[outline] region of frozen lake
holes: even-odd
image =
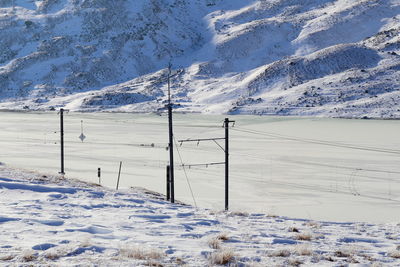
[[[399,121],[379,120],[356,120],[309,118],[239,116],[229,116],[237,122],[230,132],[230,210],[259,212],[275,215],[319,220],[346,221],[400,222],[400,126]],[[168,162],[168,131],[167,118],[163,116],[138,114],[93,113],[65,113],[65,170],[67,178],[77,178],[94,183],[98,182],[97,167],[102,168],[102,185],[115,188],[118,172],[119,162],[123,161],[120,187],[141,186],[165,194],[165,169]],[[12,166],[52,173],[60,171],[59,116],[55,113],[32,113],[0,112],[0,161]],[[182,164],[188,165],[224,161],[224,153],[214,142],[184,143],[175,150],[175,198],[194,205]],[[197,206],[220,210],[224,209],[224,165],[185,168]],[[174,133],[176,140],[185,139],[224,137],[223,120],[225,116],[174,114]],[[81,121],[83,121],[83,132],[87,138],[83,143],[78,138],[81,133]]]

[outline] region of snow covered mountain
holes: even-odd
[[[153,112],[164,108],[166,98],[168,63],[172,63],[172,96],[177,110],[186,112],[297,115],[316,115],[320,116],[396,118],[400,117],[400,0],[307,0],[301,1],[285,0],[55,0],[0,0],[0,109],[49,109],[63,107],[73,110],[97,111],[101,110]]]

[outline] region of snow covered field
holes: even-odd
[[[400,205],[399,165],[400,143],[398,136],[400,126],[397,121],[383,120],[354,120],[278,117],[230,116],[236,123],[230,132],[231,166],[230,208],[234,211],[245,211],[313,220],[387,223],[400,221],[399,209]],[[122,160],[121,189],[138,186],[165,193],[165,167],[168,161],[167,142],[167,120],[165,116],[137,114],[88,113],[67,113],[65,117],[66,160],[65,165],[67,178],[77,178],[87,182],[98,183],[97,168],[102,167],[101,184],[107,187],[115,188],[119,164]],[[59,171],[59,116],[55,113],[34,113],[0,112],[0,161],[10,166],[54,174]],[[222,210],[224,206],[224,166],[214,166],[185,168],[188,181],[180,164],[184,165],[224,161],[223,151],[213,142],[196,143],[185,143],[175,151],[176,175],[176,199],[193,205],[195,200],[198,207]],[[175,139],[223,137],[222,116],[183,114],[175,114]],[[83,131],[87,138],[83,143],[77,138],[81,133],[81,120],[83,120]],[[189,189],[188,180],[193,191],[194,200]]]
[[[221,263],[231,263],[235,266],[298,266],[304,264],[309,266],[400,266],[399,224],[343,223],[323,222],[270,216],[259,213],[217,212],[180,205],[167,203],[158,195],[139,188],[117,191],[56,176],[18,170],[0,166],[0,201],[1,205],[0,224],[1,243],[0,248],[0,265],[7,266],[211,266]]]

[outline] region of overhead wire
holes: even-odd
[[[301,138],[297,137],[287,136],[269,132],[265,132],[248,129],[242,128],[237,129],[238,127],[234,128],[232,128],[233,131],[242,132],[256,135],[272,137],[274,138],[294,141],[308,143],[323,145],[335,147],[345,148],[359,150],[375,152],[386,153],[400,155],[400,150],[389,149],[383,148],[369,147],[361,146],[350,144],[346,144],[340,143],[321,140]]]
[[[183,163],[182,157],[180,153],[179,148],[176,141],[175,137],[173,137],[176,149],[182,165],[185,177],[192,197],[194,202],[195,207],[197,208],[197,205],[192,188],[186,171],[185,165]]]

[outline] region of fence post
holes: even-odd
[[[98,172],[97,172],[99,183],[100,186],[101,184],[101,168],[98,168]]]
[[[116,189],[117,191],[119,187],[119,185],[120,178],[122,163],[122,161],[120,161],[119,169],[117,182]]]

